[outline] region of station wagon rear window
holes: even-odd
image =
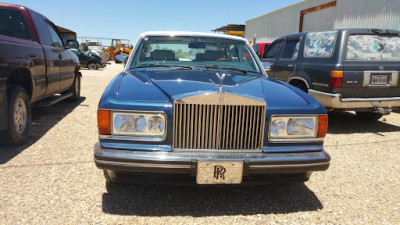
[[[330,31],[328,32],[311,32],[306,35],[304,51],[304,57],[329,57],[333,55],[334,48],[336,40],[337,32],[335,31]]]
[[[391,35],[376,35],[360,34],[355,35],[350,35],[348,41],[346,60],[356,60],[379,61],[395,61],[400,60],[400,37]]]

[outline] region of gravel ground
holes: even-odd
[[[329,130],[324,147],[332,157],[331,166],[327,171],[314,173],[306,184],[278,184],[260,187],[224,188],[182,187],[121,184],[106,185],[101,171],[96,168],[93,161],[93,149],[97,142],[96,109],[101,94],[109,81],[122,69],[122,65],[113,64],[100,71],[82,70],[82,97],[79,103],[61,102],[51,107],[43,109],[33,108],[33,127],[29,144],[16,148],[0,147],[0,224],[127,224],[189,224],[230,224],[234,223],[251,224],[358,224],[400,224],[400,114],[395,112],[374,123],[361,122],[351,113],[331,113],[329,121]]]

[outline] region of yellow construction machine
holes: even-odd
[[[105,49],[105,53],[106,51],[110,56],[111,60],[115,60],[115,55],[126,54],[128,57],[132,51],[128,43],[122,43],[122,39],[112,39],[111,44],[112,45]],[[124,41],[126,41],[125,39]]]

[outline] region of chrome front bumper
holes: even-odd
[[[247,153],[193,152],[166,152],[152,151],[154,152],[111,149],[96,146],[95,151],[95,163],[98,168],[118,172],[165,174],[184,174],[194,176],[196,175],[197,161],[244,161],[244,176],[251,175],[293,173],[308,173],[314,171],[322,171],[328,169],[329,165],[330,157],[325,151],[313,152],[291,153]]]
[[[341,94],[335,94],[317,91],[309,88],[308,93],[309,94],[326,107],[341,109],[346,109],[369,108],[374,108],[379,107],[383,108],[392,107],[400,107],[400,97],[375,98],[342,98]]]

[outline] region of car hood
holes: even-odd
[[[196,69],[192,70],[186,69],[176,69],[166,68],[168,69],[136,70],[127,70],[126,75],[121,78],[118,93],[118,98],[122,100],[137,101],[173,102],[173,100],[190,96],[208,93],[219,92],[221,88],[224,93],[235,94],[256,99],[267,102],[267,104],[280,105],[284,102],[290,101],[290,106],[302,106],[310,104],[304,97],[286,85],[278,81],[268,79],[268,78],[256,75],[251,75],[239,72],[227,70],[226,71],[209,69]],[[223,79],[218,78],[225,74]]]

